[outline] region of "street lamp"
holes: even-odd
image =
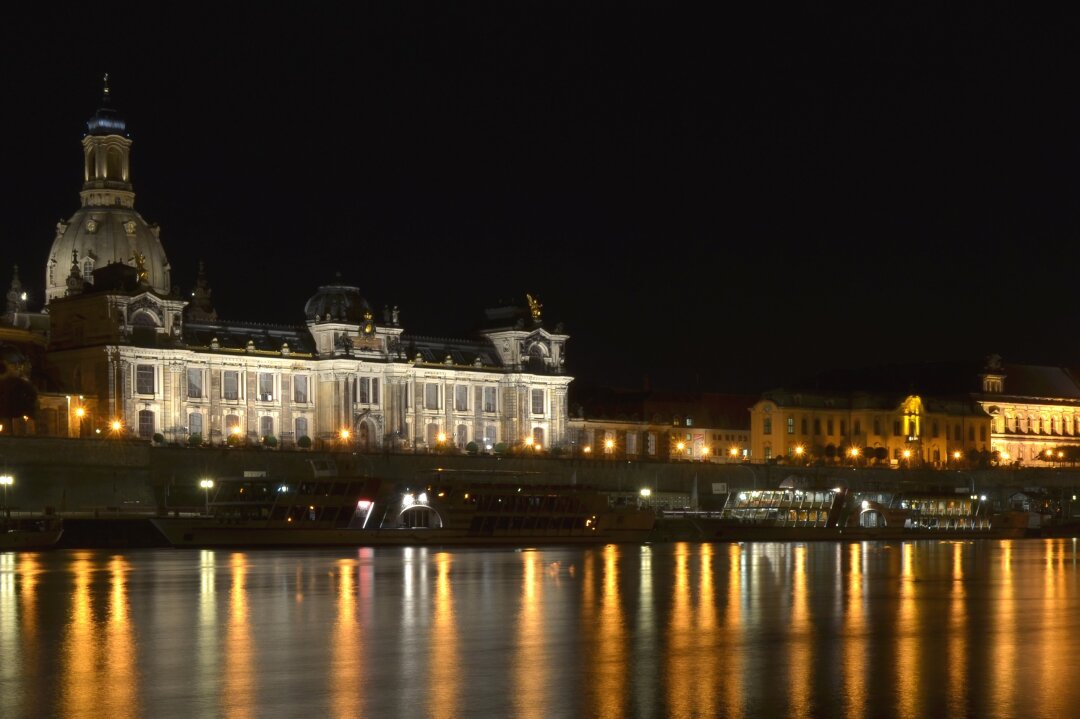
[[[905,449],[902,451],[902,455],[905,461],[905,465],[910,468],[910,459],[912,454],[910,449]]]
[[[8,474],[0,475],[0,483],[3,487],[4,507],[5,516],[10,516],[10,512],[8,506],[8,487],[13,485],[14,479],[12,475]]]
[[[204,489],[205,499],[205,508],[206,514],[209,514],[208,505],[208,497],[209,491],[214,485],[214,481],[211,479],[201,479],[200,482],[200,487]]]

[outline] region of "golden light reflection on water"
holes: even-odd
[[[220,650],[224,661],[220,701],[227,717],[238,719],[254,716],[253,710],[256,694],[253,652],[246,582],[248,568],[246,555],[242,553],[233,553],[230,558],[231,584],[229,595],[229,610],[225,630],[225,641]]]
[[[596,640],[591,644],[593,657],[589,661],[593,668],[590,691],[594,705],[593,715],[602,718],[619,719],[625,715],[627,682],[625,659],[626,632],[619,593],[619,568],[620,550],[614,545],[607,545],[602,552],[604,562],[599,615],[592,633]],[[592,574],[592,562],[586,569],[587,574]]]
[[[713,568],[713,544],[701,544],[699,592],[695,639],[699,676],[710,677],[716,676],[719,670],[718,649],[722,640],[718,628]],[[695,688],[695,698],[694,715],[705,716],[710,714],[715,710],[717,696],[716,685],[713,681],[697,681]]]
[[[794,560],[792,584],[792,611],[789,632],[791,647],[791,666],[788,682],[790,689],[789,716],[804,716],[812,709],[810,691],[812,685],[814,667],[813,630],[809,609],[809,600],[807,582],[807,546],[799,545],[794,548]]]
[[[516,653],[514,660],[513,703],[516,709],[515,716],[530,719],[545,719],[545,695],[549,691],[548,682],[549,669],[545,660],[546,640],[542,612],[543,587],[542,552],[521,552],[523,571],[519,614],[517,622]]]
[[[728,544],[728,569],[727,573],[728,583],[724,621],[720,631],[722,637],[723,663],[716,675],[718,696],[723,702],[723,715],[732,719],[738,719],[744,715],[745,699],[745,688],[743,683],[744,663],[743,651],[745,631],[743,625],[742,601],[743,587],[742,575],[743,549],[739,544]]]
[[[1019,619],[1015,600],[1014,579],[1012,558],[1013,542],[1006,540],[1001,543],[1000,589],[998,595],[992,597],[993,612],[988,618],[991,633],[990,654],[993,658],[991,665],[992,678],[990,704],[997,709],[996,716],[1011,716],[1015,700],[1016,654],[1017,643],[1020,639]]]
[[[105,679],[109,689],[103,693],[99,709],[102,716],[121,718],[140,715],[137,690],[137,659],[129,613],[126,580],[130,567],[124,558],[117,556],[109,561],[110,587],[104,649]]]
[[[1044,594],[1039,604],[1041,615],[1036,620],[1034,637],[1029,638],[1039,653],[1038,695],[1043,698],[1043,707],[1054,716],[1064,716],[1075,712],[1075,708],[1062,701],[1062,692],[1053,693],[1052,687],[1068,687],[1073,680],[1073,659],[1067,648],[1071,648],[1070,643],[1063,640],[1061,633],[1062,616],[1068,601],[1068,586],[1066,582],[1066,559],[1071,549],[1071,540],[1055,539],[1045,541],[1046,563],[1044,574]]]
[[[666,652],[668,664],[665,674],[665,682],[669,711],[676,716],[693,716],[691,701],[693,685],[697,680],[695,672],[695,659],[691,653],[693,625],[693,613],[690,592],[690,581],[688,565],[690,545],[682,541],[674,546],[674,560],[670,617],[667,630],[668,646]]]
[[[73,555],[71,570],[74,584],[66,636],[63,642],[64,650],[64,663],[61,682],[61,706],[65,715],[74,716],[95,716],[98,710],[97,702],[101,693],[100,681],[102,676],[96,670],[98,647],[95,635],[92,601],[90,590],[93,568],[91,562],[91,553],[78,552]]]
[[[921,695],[921,671],[918,654],[920,642],[916,627],[919,619],[915,585],[916,579],[913,564],[915,545],[909,541],[901,545],[901,570],[896,628],[897,657],[895,683],[897,690],[899,716],[908,719],[915,719],[919,716],[916,702]]]
[[[0,685],[12,685],[24,670],[20,648],[20,616],[16,586],[16,553],[0,553]],[[17,696],[13,693],[0,692],[0,716],[17,716],[21,709]]]
[[[431,643],[432,662],[431,666],[427,716],[439,719],[450,719],[459,715],[460,689],[459,644],[451,581],[452,555],[446,552],[435,554],[436,572],[433,621]]]
[[[865,665],[865,657],[867,650],[866,608],[864,603],[863,544],[855,542],[847,545],[848,560],[845,599],[843,606],[845,631],[845,640],[843,650],[843,677],[846,687],[843,697],[846,718],[857,719],[866,715],[867,705],[866,687],[867,677],[867,669]]]
[[[948,662],[947,673],[948,677],[947,700],[948,712],[950,716],[962,716],[967,710],[968,693],[967,666],[968,657],[967,636],[968,629],[967,596],[964,566],[965,553],[969,545],[957,542],[952,545],[952,580],[948,618],[949,622],[947,643]]]
[[[337,618],[330,640],[332,644],[328,685],[332,714],[341,719],[348,719],[362,715],[360,707],[362,680],[362,659],[360,641],[360,630],[357,624],[354,576],[355,562],[341,559],[337,564]]]

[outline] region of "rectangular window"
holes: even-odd
[[[832,437],[834,428],[834,422],[832,418],[827,418],[827,435]]]
[[[879,418],[875,418],[873,421],[873,427],[874,435],[878,436],[882,435],[881,427],[881,423]]]
[[[259,431],[260,437],[265,438],[274,434],[274,421],[272,416],[263,416],[259,418]]]
[[[808,425],[807,418],[803,417],[800,422],[801,435],[806,435],[808,432]]]
[[[821,422],[820,418],[814,418],[813,423],[814,435],[821,435]]]
[[[203,370],[196,368],[188,368],[187,373],[187,397],[190,399],[200,399],[204,397],[203,390]]]
[[[258,373],[258,399],[261,401],[273,401],[274,397],[274,375],[270,373]]]
[[[224,371],[222,374],[222,398],[228,400],[239,400],[239,371]]]
[[[491,413],[496,411],[496,387],[483,387],[483,411]]]
[[[979,434],[980,438],[980,441],[985,441],[986,439],[986,427],[984,426],[980,426]]]
[[[648,433],[646,436],[646,452],[648,456],[656,456],[657,450],[657,439],[655,433]]]
[[[151,395],[155,394],[155,369],[153,365],[143,364],[139,364],[136,368],[136,391],[138,394]]]
[[[439,409],[439,386],[436,384],[428,383],[424,385],[425,409]]]
[[[380,391],[379,378],[371,378],[371,403],[377,406],[380,402]]]
[[[455,395],[455,411],[468,411],[468,385],[455,385],[454,391]]]
[[[770,416],[763,419],[763,434],[767,435],[771,435],[772,424]]]
[[[787,430],[787,434],[794,434],[795,430],[795,426],[794,417],[788,417],[786,421]]]
[[[846,428],[846,421],[844,420],[840,420],[840,436],[843,436],[842,437],[847,435]]]
[[[308,420],[304,417],[297,417],[294,422],[295,428],[295,434],[297,441],[302,437],[309,437]]]
[[[370,404],[370,388],[371,380],[367,377],[358,378],[357,385],[357,402],[364,404]]]
[[[893,435],[896,436],[902,436],[902,429],[900,420],[894,420]]]
[[[204,431],[203,424],[203,415],[200,413],[190,413],[189,418],[188,427],[190,435],[198,435],[202,436]]]
[[[540,389],[533,389],[531,395],[531,406],[532,414],[537,415],[544,415],[544,390]]]
[[[772,449],[770,445],[764,445],[764,459],[767,460],[771,459],[772,453]]]
[[[309,386],[308,388],[309,378],[305,375],[295,375],[293,378],[293,383],[294,403],[305,404],[309,403]]]
[[[931,436],[934,438],[938,438],[939,434],[939,426],[937,421],[933,421],[931,425]]]
[[[636,432],[627,432],[626,437],[626,452],[630,455],[636,455],[638,452],[638,436]]]
[[[485,449],[489,450],[493,448],[496,442],[496,429],[494,425],[489,424],[484,426],[484,435]]]
[[[861,420],[854,420],[854,428],[853,433],[856,435],[861,435]]]

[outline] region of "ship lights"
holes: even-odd
[[[428,502],[428,497],[426,492],[421,492],[417,497],[417,503],[426,505]]]
[[[409,507],[415,504],[416,500],[415,496],[410,493],[405,493],[402,498],[402,505],[405,507]]]

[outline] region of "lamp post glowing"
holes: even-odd
[[[209,491],[214,485],[214,481],[211,479],[201,479],[200,482],[200,487],[204,489],[205,501],[205,510],[207,514],[209,513],[208,506],[208,497]]]
[[[13,485],[14,479],[12,475],[8,474],[0,475],[0,483],[3,487],[4,507],[5,516],[11,516],[8,507],[8,487]]]
[[[613,452],[615,445],[614,439],[606,439],[604,444],[606,453],[610,454]]]

